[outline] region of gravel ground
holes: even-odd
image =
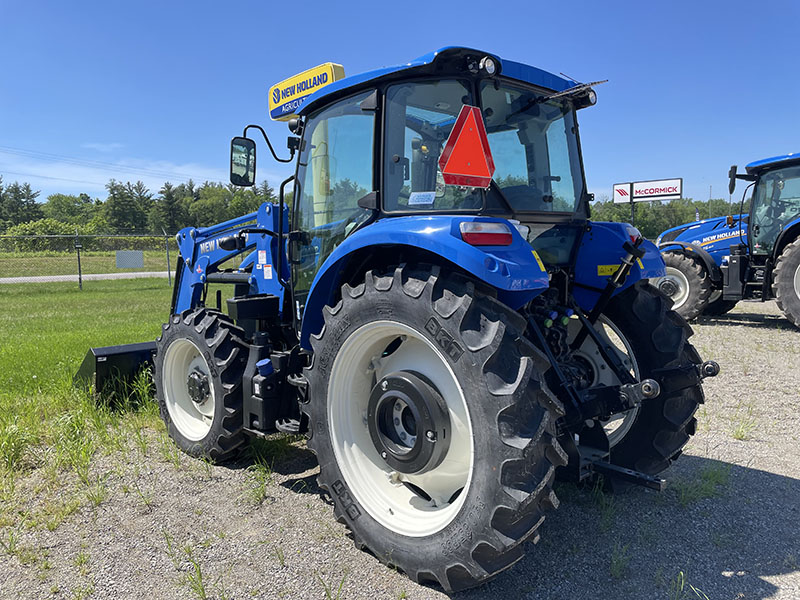
[[[698,414],[698,432],[677,462],[667,473],[669,488],[662,494],[630,486],[610,494],[558,484],[561,508],[551,513],[541,529],[542,539],[518,565],[481,588],[452,596],[457,599],[499,598],[586,599],[701,598],[735,600],[800,598],[800,413],[800,331],[794,330],[773,305],[741,303],[729,316],[699,321],[693,341],[703,357],[717,359],[724,371],[705,385],[707,401]],[[108,495],[95,507],[83,506],[53,530],[20,528],[17,545],[25,550],[12,557],[0,552],[0,598],[208,598],[274,598],[411,599],[448,598],[444,593],[415,584],[356,549],[318,492],[314,456],[298,441],[259,483],[248,462],[213,467],[173,453],[154,434],[147,448],[100,457],[93,469],[104,480]],[[38,491],[34,475],[22,484],[30,490],[34,505],[58,500]]]

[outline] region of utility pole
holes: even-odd
[[[709,188],[709,192],[708,211],[708,217],[711,218],[711,207],[712,191],[712,187],[710,184]]]

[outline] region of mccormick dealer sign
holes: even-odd
[[[613,203],[629,203],[641,201],[657,201],[679,199],[682,195],[682,178],[669,179],[615,184],[613,188]]]

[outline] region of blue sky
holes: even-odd
[[[53,192],[80,193],[105,198],[104,184],[110,179],[141,181],[156,189],[166,180],[226,180],[230,138],[250,122],[264,125],[277,148],[285,147],[286,124],[268,121],[266,92],[271,84],[322,62],[340,62],[348,74],[401,63],[445,45],[471,46],[583,81],[610,80],[597,88],[599,104],[579,114],[588,187],[598,196],[609,196],[614,182],[683,176],[686,195],[696,198],[727,197],[727,167],[770,156],[800,151],[800,70],[796,59],[800,3],[796,2],[556,2],[347,2],[234,2],[19,2],[0,0],[0,174],[5,182],[28,181],[45,196]],[[276,186],[291,170],[270,160],[265,148],[260,153],[258,176]]]

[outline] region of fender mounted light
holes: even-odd
[[[506,224],[497,222],[487,222],[471,221],[469,222],[462,222],[459,227],[462,240],[471,245],[476,246],[506,246],[511,245],[513,238],[511,230]]]

